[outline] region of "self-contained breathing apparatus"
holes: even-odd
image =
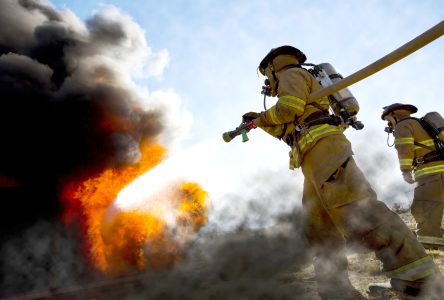
[[[363,129],[364,125],[361,121],[358,121],[356,116],[359,111],[359,105],[356,99],[347,87],[333,94],[328,96],[330,106],[332,123],[344,129],[348,128],[350,126],[357,130]],[[328,63],[322,63],[317,65],[309,63],[299,63],[301,64],[291,65],[286,68],[299,67],[306,67],[305,69],[317,80],[322,87],[327,87],[343,79],[342,75],[336,72],[336,71],[332,65]],[[261,92],[264,96],[264,108],[266,111],[266,97],[271,95],[270,79],[266,78]]]
[[[429,162],[440,160],[444,160],[444,120],[441,115],[437,112],[430,112],[421,117],[422,118],[408,117],[401,120],[399,122],[410,119],[417,121],[421,126],[433,140],[435,146],[435,150],[431,149],[427,146],[421,144],[415,141],[415,145],[431,150],[433,150],[422,157],[418,157],[414,160],[413,165],[415,167],[423,164]],[[389,121],[387,126],[384,130],[389,135],[394,132],[394,125]],[[388,144],[389,147],[394,146]]]
[[[357,120],[357,114],[359,110],[359,104],[348,88],[345,88],[333,94],[328,96],[331,114],[330,113],[328,123],[338,126],[344,130],[350,126],[357,130],[363,129],[364,125],[362,122]],[[319,82],[322,87],[326,87],[331,85],[344,78],[338,73],[336,71],[331,64],[327,63],[318,64],[318,65],[307,63],[299,63],[301,64],[291,65],[285,68],[300,67],[307,67],[306,70]],[[249,140],[247,134],[252,128],[252,127],[249,123],[242,121],[242,123],[234,130],[223,133],[223,138],[225,142],[229,142],[238,135],[242,135],[242,141],[245,142]],[[272,96],[272,89],[270,80],[267,78],[264,82],[261,93],[264,97],[263,102],[264,110],[267,110],[266,103],[266,96]]]
[[[265,81],[261,92],[264,96],[264,109],[267,110],[266,101],[266,96],[276,96],[279,83],[275,72],[282,70],[296,67],[303,68],[309,72],[319,83],[324,88],[344,79],[330,64],[324,63],[318,65],[305,63],[306,57],[304,53],[298,49],[291,46],[285,45],[271,50],[261,61],[258,68],[261,74],[268,77]],[[304,121],[304,126],[309,127],[314,125],[326,123],[337,126],[344,130],[350,126],[358,130],[362,129],[364,126],[356,117],[359,110],[359,104],[351,93],[347,88],[343,89],[328,96],[329,102],[329,111],[322,111],[324,114],[317,119],[312,120],[308,123]],[[223,133],[223,138],[225,142],[229,142],[238,135],[243,135],[243,142],[248,141],[247,133],[255,126],[243,119],[240,125],[234,130]],[[279,60],[279,57],[282,57],[281,64],[276,71],[270,62]],[[285,60],[289,58],[293,57],[295,62],[286,63]],[[297,130],[299,125],[295,125]],[[288,144],[290,142],[284,141]]]
[[[444,160],[444,141],[441,136],[444,135],[444,120],[439,113],[435,112],[429,112],[423,118],[417,119],[426,132],[430,135],[434,141],[436,151],[433,151],[427,154],[421,159],[415,161],[417,164],[421,164],[433,161],[440,160]]]

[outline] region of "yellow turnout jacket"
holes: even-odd
[[[298,129],[297,140],[291,147],[290,156],[290,169],[299,168],[305,155],[321,138],[331,135],[342,134],[342,131],[336,126],[325,124],[315,125],[308,128],[304,127],[304,122],[307,117],[321,109],[327,111],[329,107],[329,102],[326,97],[316,100],[308,100],[310,94],[320,89],[321,87],[314,77],[306,70],[302,68],[290,68],[279,73],[278,99],[277,103],[264,112],[262,112],[258,126],[271,135],[286,141],[288,137]]]
[[[434,141],[423,128],[417,120],[408,118],[400,121],[396,124],[394,132],[395,140],[395,147],[398,153],[400,168],[402,172],[409,171],[414,171],[415,179],[417,179],[422,176],[437,173],[444,172],[444,161],[435,161],[416,166],[415,168],[412,163],[418,158],[422,157],[426,154],[436,150]]]

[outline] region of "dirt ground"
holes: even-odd
[[[367,292],[367,287],[369,283],[384,282],[388,282],[388,278],[378,273],[381,268],[381,262],[375,257],[374,253],[361,253],[359,254],[352,254],[348,256],[349,266],[349,275],[352,283],[364,296],[368,297]],[[312,279],[314,275],[314,271],[312,266],[311,266],[299,271],[295,274],[298,284],[304,285],[306,289],[308,299],[317,300],[321,298],[316,294],[316,283]],[[434,262],[438,265],[440,270],[444,274],[444,250],[426,250],[429,255],[433,258]],[[415,229],[415,223],[411,214],[408,212],[400,215],[404,222],[413,230]],[[385,296],[385,300],[403,300],[393,292],[387,292]],[[444,219],[443,221],[443,229],[444,227]]]

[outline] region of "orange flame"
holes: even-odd
[[[82,216],[81,222],[85,231],[86,239],[85,243],[88,256],[95,267],[102,272],[109,274],[122,274],[133,269],[154,268],[170,265],[179,260],[181,252],[178,241],[170,232],[165,220],[157,214],[145,211],[128,211],[120,212],[110,220],[105,220],[105,213],[121,190],[136,178],[151,169],[161,161],[165,152],[163,147],[156,145],[152,145],[142,148],[142,158],[138,163],[119,169],[108,169],[98,176],[87,180],[77,185],[69,186],[65,189],[65,195],[71,203],[68,208],[72,210],[78,210],[77,214]],[[183,183],[176,188],[180,199],[171,199],[172,207],[176,207],[176,220],[181,228],[192,228],[188,231],[194,233],[205,224],[207,219],[206,192],[196,183]],[[67,213],[72,215],[72,211]]]
[[[111,223],[106,224],[103,233],[103,238],[105,249],[105,256],[106,262],[111,262],[105,271],[110,271],[113,273],[122,273],[129,270],[133,266],[139,269],[144,269],[147,265],[147,257],[150,257],[149,266],[154,267],[161,267],[173,263],[178,254],[177,250],[167,237],[166,232],[166,225],[164,221],[148,213],[143,213],[134,211],[128,212],[121,212],[113,219]],[[146,245],[152,247],[149,249],[144,249]]]
[[[196,230],[206,224],[207,216],[207,208],[205,200],[208,194],[196,183],[184,183],[180,186],[181,196],[181,202],[179,208],[179,210],[183,213],[177,217],[178,221],[184,222],[193,226],[191,227]]]

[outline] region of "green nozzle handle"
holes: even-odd
[[[242,142],[247,142],[249,139],[247,135],[247,131],[246,130],[242,130],[241,135],[242,133]]]

